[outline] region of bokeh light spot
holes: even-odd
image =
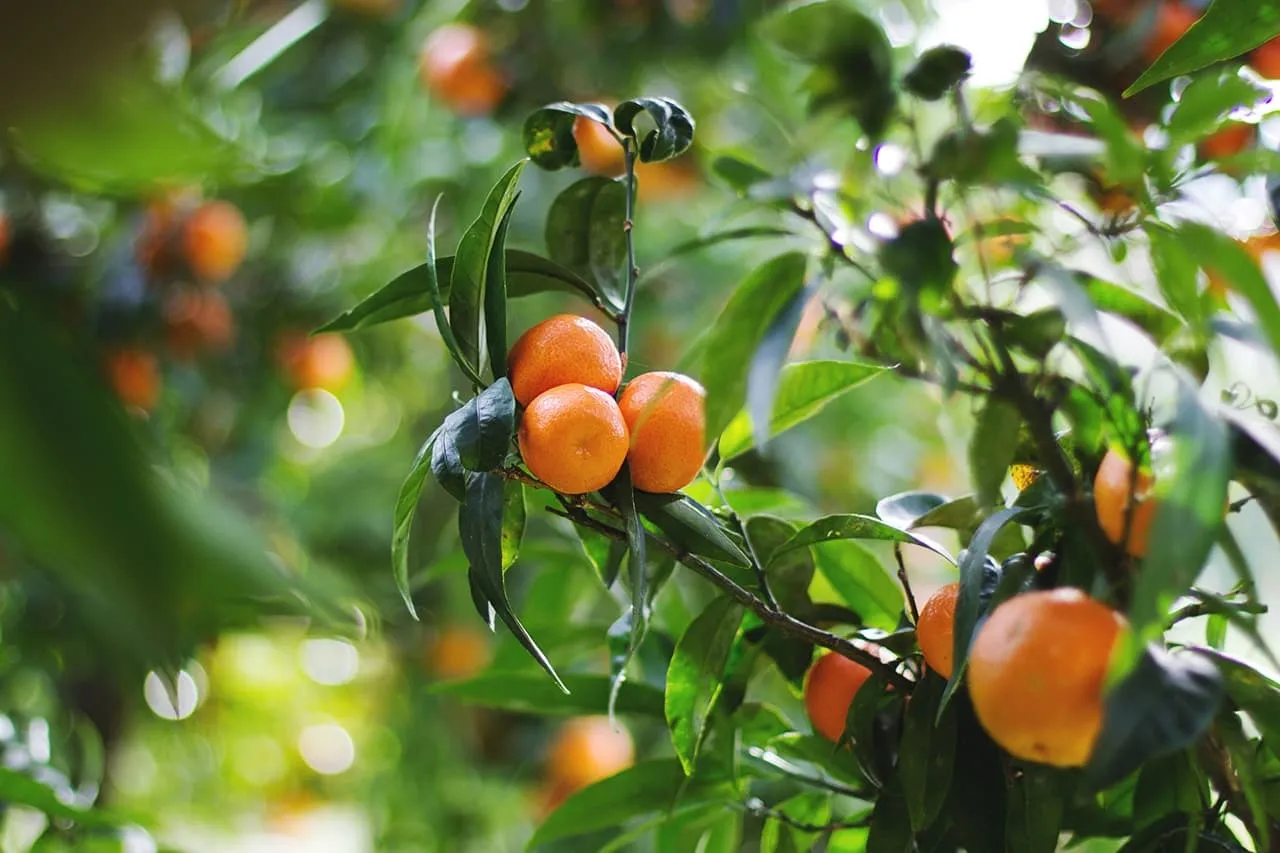
[[[353,765],[355,757],[355,745],[349,733],[339,725],[331,723],[309,726],[300,733],[298,744],[299,752],[305,763],[316,772],[325,775],[335,775],[345,772]]]
[[[356,677],[359,669],[359,653],[353,645],[345,641],[334,639],[308,639],[302,643],[300,651],[302,668],[311,679],[319,684],[332,686],[348,683]]]
[[[144,698],[149,708],[160,718],[170,720],[183,720],[193,714],[199,703],[199,692],[195,679],[185,670],[179,672],[172,685],[172,694],[165,678],[153,670],[148,674],[144,683]]]
[[[341,403],[333,394],[323,389],[302,390],[294,396],[288,408],[287,419],[290,431],[298,442],[310,448],[321,449],[334,443],[342,433],[345,423],[345,413]]]

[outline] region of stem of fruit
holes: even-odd
[[[635,166],[637,157],[631,137],[625,137],[622,141],[624,152],[626,197],[625,204],[625,216],[623,226],[625,237],[627,260],[625,295],[621,316],[618,320],[618,348],[624,359],[627,353],[629,329],[639,271],[636,263],[633,228],[635,212],[636,188]]]

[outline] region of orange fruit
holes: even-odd
[[[428,36],[420,53],[420,77],[429,91],[454,112],[467,116],[478,116],[490,114],[508,91],[507,80],[492,62],[487,38],[482,31],[471,25],[455,23],[440,27]]]
[[[1119,451],[1110,448],[1101,463],[1094,480],[1094,501],[1099,524],[1109,540],[1118,545],[1123,544],[1127,554],[1141,558],[1147,553],[1149,531],[1156,507],[1155,501],[1146,499],[1154,480],[1148,472],[1140,471],[1134,476],[1132,463]],[[1126,519],[1131,503],[1133,507],[1129,524],[1127,541],[1124,542]],[[1131,500],[1131,488],[1136,493]]]
[[[955,612],[960,583],[952,583],[943,587],[931,596],[920,611],[916,629],[917,642],[927,665],[944,678],[950,679],[953,671],[954,633]]]
[[[109,353],[106,358],[106,369],[108,380],[123,404],[127,407],[150,412],[158,402],[161,385],[160,373],[156,357],[150,352],[133,348],[124,348]]]
[[[603,488],[615,478],[627,456],[628,430],[617,402],[604,391],[578,383],[568,383],[539,394],[526,409],[521,418],[517,439],[522,458],[533,474],[556,491],[566,494],[584,494]]]
[[[426,649],[426,664],[429,671],[442,680],[464,679],[474,676],[484,669],[490,658],[489,643],[486,634],[474,629],[455,625],[443,628]]]
[[[335,333],[329,333],[310,337],[294,334],[286,335],[279,347],[279,359],[293,387],[298,390],[303,390],[320,388],[334,392],[345,386],[354,373],[354,357],[348,343],[342,335]]]
[[[193,212],[183,225],[182,244],[185,258],[189,267],[196,277],[211,283],[220,282],[228,278],[239,268],[247,252],[248,234],[244,217],[236,206],[226,201],[205,202]]]
[[[1274,39],[1265,43],[1253,51],[1249,59],[1249,65],[1261,76],[1267,79],[1280,79],[1280,39]]]
[[[1205,160],[1222,160],[1239,153],[1250,147],[1254,143],[1257,126],[1242,122],[1233,122],[1200,141],[1197,147],[1198,155]]]
[[[577,144],[582,168],[589,173],[614,178],[625,174],[625,155],[622,147],[605,126],[593,120],[580,116],[575,119],[573,127],[573,135]]]
[[[1122,616],[1076,589],[1063,588],[1028,592],[998,605],[976,636],[969,656],[967,680],[977,718],[993,740],[1015,757],[1059,767],[1081,766],[1088,760],[1103,721],[1103,690],[1112,650],[1126,625]]]
[[[1178,2],[1163,2],[1158,9],[1154,25],[1148,40],[1142,49],[1142,56],[1148,63],[1152,62],[1181,37],[1200,18],[1200,13]]]
[[[655,163],[645,163],[637,162],[635,169],[637,185],[637,197],[640,202],[654,202],[678,200],[687,197],[695,192],[699,184],[697,171],[685,161],[666,161]]]
[[[584,317],[568,314],[554,316],[532,327],[517,340],[508,352],[508,374],[516,400],[523,406],[529,406],[536,397],[548,390],[569,383],[580,383],[613,395],[622,379],[622,360],[612,339],[599,325]]]
[[[219,291],[202,289],[198,291],[176,291],[164,303],[164,319],[168,346],[174,355],[181,359],[192,359],[199,351],[207,349],[224,349],[233,341],[235,332],[234,318],[226,301]]]
[[[806,676],[803,693],[806,711],[815,731],[834,743],[838,743],[845,729],[848,712],[857,692],[871,675],[870,670],[862,665],[834,652],[825,652],[812,666]]]
[[[645,492],[675,492],[691,483],[700,471],[706,456],[705,437],[705,389],[687,375],[671,372],[650,372],[638,376],[627,384],[618,402],[630,433],[630,448],[627,456],[633,486]]]
[[[547,779],[556,799],[611,776],[631,766],[634,761],[634,746],[630,736],[625,729],[615,729],[606,716],[577,717],[566,721],[555,736],[547,756]]]

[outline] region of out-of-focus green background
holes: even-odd
[[[743,276],[778,250],[777,240],[738,242],[668,258],[690,238],[733,226],[770,225],[709,173],[713,156],[731,152],[780,170],[812,160],[837,165],[854,134],[839,118],[808,119],[796,89],[806,73],[755,33],[767,0],[497,0],[464,4],[410,0],[303,2],[101,4],[101,11],[0,9],[0,121],[10,128],[0,149],[0,295],[37,311],[41,323],[0,328],[0,461],[0,607],[0,745],[5,768],[55,780],[70,802],[100,801],[138,829],[45,838],[37,849],[241,851],[489,851],[520,848],[544,811],[559,721],[476,709],[432,692],[433,684],[482,670],[539,678],[510,637],[481,632],[457,552],[453,502],[432,484],[415,520],[413,565],[421,622],[410,619],[391,580],[389,546],[395,494],[419,445],[452,406],[453,367],[429,315],[356,333],[319,354],[321,379],[301,379],[288,354],[301,336],[424,258],[428,212],[438,196],[440,245],[453,246],[498,175],[523,153],[519,128],[528,110],[557,99],[615,102],[646,93],[677,97],[699,121],[692,152],[642,179],[636,244],[642,270],[630,366],[671,370]],[[837,400],[820,418],[778,439],[769,457],[746,456],[732,473],[742,481],[791,489],[774,512],[869,511],[877,497],[911,488],[965,493],[969,405],[918,386],[881,378]],[[539,516],[508,582],[516,608],[562,673],[608,672],[603,633],[619,613],[567,526]],[[1089,7],[1071,0],[910,0],[866,4],[904,55],[945,39],[974,52],[974,86],[1003,98],[1041,29]],[[148,265],[142,249],[161,204],[181,195],[231,201],[247,222],[247,259],[224,283],[203,286]],[[422,84],[419,52],[433,30],[458,19],[482,29],[510,89],[492,113],[461,118]],[[188,356],[174,343],[170,296],[214,287],[230,309],[217,343]],[[509,244],[539,250],[547,205],[576,175],[526,170]],[[156,359],[155,404],[123,412],[101,367],[122,350]],[[1240,237],[1262,226],[1261,187],[1229,183],[1205,197]],[[563,295],[513,302],[512,336],[550,313],[590,309]],[[839,352],[835,325],[812,305],[796,346],[811,355]],[[661,721],[625,718],[638,755],[671,752]],[[906,177],[869,188],[894,220],[918,202]],[[0,849],[17,851],[44,818],[7,808]],[[304,578],[330,606],[321,615],[278,588],[280,577]],[[951,578],[917,554],[910,567],[922,596]],[[151,523],[189,514],[189,539],[168,542]],[[218,562],[265,549],[248,579]],[[700,600],[677,576],[667,619],[679,621],[681,595]],[[25,415],[3,406],[21,398],[44,401]],[[885,160],[905,159],[907,140],[891,140]],[[1128,264],[1118,276],[1139,284],[1150,273]],[[125,585],[105,572],[142,567]],[[133,550],[111,551],[123,530]],[[133,456],[113,458],[124,437]]]

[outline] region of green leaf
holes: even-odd
[[[810,605],[809,590],[815,571],[815,563],[807,549],[797,552],[781,547],[790,540],[795,531],[795,526],[781,519],[763,515],[749,519],[746,523],[746,533],[757,555],[771,555],[764,558],[766,574],[775,597],[782,608],[789,612],[802,611]]]
[[[1225,710],[1218,716],[1215,729],[1227,751],[1240,790],[1243,794],[1249,810],[1253,815],[1266,815],[1267,811],[1262,790],[1262,780],[1258,779],[1255,768],[1259,745],[1247,736],[1237,714]],[[1255,850],[1271,850],[1271,821],[1266,819],[1254,821],[1250,831],[1253,837]]]
[[[363,328],[437,309],[437,322],[450,293],[449,287],[455,259],[451,256],[436,260],[437,285],[432,285],[429,278],[431,267],[427,263],[409,269],[353,307],[321,327],[315,332],[348,331]],[[612,311],[590,284],[575,273],[548,259],[523,250],[508,249],[505,254],[507,294],[510,299],[548,292],[565,292],[583,297],[602,310]],[[446,341],[453,339],[450,328]]]
[[[1141,770],[1134,796],[1134,814],[1135,826],[1142,827],[1153,824],[1169,815],[1179,813],[1190,815],[1207,809],[1209,792],[1203,776],[1195,764],[1194,754],[1187,749],[1147,762]]]
[[[1166,302],[1170,306],[1197,329],[1204,329],[1206,320],[1198,290],[1196,271],[1198,265],[1172,229],[1153,223],[1147,223],[1144,228],[1150,242],[1157,283]],[[1177,331],[1181,324],[1172,325],[1152,311],[1147,311],[1142,317],[1120,310],[1109,309],[1130,319],[1146,331],[1159,343]],[[1109,310],[1096,295],[1093,300],[1105,310]]]
[[[1228,281],[1231,287],[1249,303],[1261,329],[1274,352],[1280,353],[1280,308],[1260,269],[1246,250],[1228,236],[1208,226],[1191,222],[1183,222],[1178,229],[1178,235],[1183,245],[1202,267],[1216,272]]]
[[[1124,96],[1129,97],[1159,82],[1204,68],[1215,63],[1241,55],[1280,35],[1280,5],[1252,0],[1215,0],[1200,19],[1194,24],[1125,90]]]
[[[864,624],[889,631],[899,623],[905,601],[901,588],[876,557],[856,541],[839,540],[815,544],[812,548],[817,569],[836,591],[844,602],[861,616]]]
[[[557,196],[547,214],[545,236],[549,258],[572,271],[606,296],[614,307],[621,305],[623,285],[623,270],[626,259],[626,234],[624,226],[626,209],[626,188],[622,182],[593,175],[573,183]]]
[[[987,575],[987,558],[993,542],[1003,527],[1029,513],[1027,508],[1009,507],[992,514],[981,523],[970,540],[959,563],[960,584],[955,610],[953,634],[953,671],[942,700],[942,707],[945,708],[961,682],[967,667],[967,658],[983,612],[983,590]]]
[[[1230,442],[1225,424],[1201,404],[1196,386],[1181,371],[1177,371],[1177,398],[1175,415],[1161,444],[1164,450],[1154,460],[1154,481],[1149,499],[1156,503],[1148,537],[1149,547],[1134,588],[1128,614],[1135,633],[1144,640],[1154,639],[1172,602],[1190,586],[1205,564],[1223,523],[1231,465]]]
[[[1064,337],[1066,332],[1066,320],[1061,310],[1053,305],[1024,315],[1012,315],[1006,325],[1006,333],[1010,342],[1036,358],[1043,360]]]
[[[772,179],[773,175],[757,165],[739,157],[728,155],[719,155],[711,162],[711,171],[723,180],[740,195],[745,195],[753,186]]]
[[[518,559],[526,525],[527,513],[524,484],[515,480],[507,480],[505,486],[501,543],[502,559],[502,567],[504,574]]]
[[[529,843],[530,849],[536,849],[555,841],[617,826],[643,816],[663,814],[670,816],[717,802],[737,802],[737,795],[729,781],[712,774],[699,774],[687,779],[680,763],[674,759],[660,759],[643,762],[582,790],[571,796],[538,827]]]
[[[1005,480],[1017,449],[1021,418],[1015,406],[994,398],[989,398],[978,417],[969,448],[969,464],[980,501],[983,506],[993,506],[1000,503],[1000,489]]]
[[[751,357],[775,317],[803,287],[807,259],[803,253],[793,252],[776,257],[757,269],[737,288],[710,331],[707,342],[701,380],[708,393],[706,404],[706,430],[711,435],[719,435],[745,400],[747,372]]]
[[[958,268],[953,256],[953,246],[945,227],[937,218],[929,217],[912,222],[902,229],[896,237],[881,244],[878,255],[882,267],[901,284],[905,292],[914,299],[926,294],[935,303],[940,304],[943,296],[949,289]]]
[[[1065,804],[1058,770],[1033,764],[1020,767],[1010,783],[1007,802],[1006,831],[1006,849],[1012,853],[1055,853],[1059,848],[1059,839]]]
[[[899,755],[898,772],[912,826],[918,832],[930,827],[939,814],[947,796],[952,778],[956,735],[956,718],[953,710],[939,712],[946,681],[932,671],[926,671],[914,690],[907,706]]]
[[[638,144],[636,150],[641,161],[647,163],[669,160],[685,152],[692,144],[695,127],[693,118],[684,107],[672,99],[663,97],[642,97],[620,103],[613,111],[613,123],[619,132],[636,140]],[[634,121],[642,112],[647,114],[655,128],[642,134],[635,126]]]
[[[554,716],[598,715],[606,705],[611,691],[610,681],[606,676],[570,674],[563,677],[563,681],[569,692],[563,692],[538,672],[491,671],[470,679],[438,683],[431,686],[432,693],[449,696],[463,703],[520,713]],[[663,696],[660,690],[646,683],[628,682],[619,689],[615,702],[615,710],[620,713],[661,717],[663,713]]]
[[[756,240],[773,237],[795,237],[795,232],[788,228],[776,226],[759,225],[727,229],[696,237],[676,245],[666,252],[666,260],[685,254],[691,253],[723,243],[741,240]]]
[[[707,725],[723,683],[726,665],[744,613],[742,606],[725,595],[712,601],[687,629],[677,644],[668,668],[665,695],[665,713],[676,753],[687,775],[692,774],[702,742],[707,733]]]
[[[516,188],[521,174],[528,161],[523,159],[511,167],[491,190],[481,213],[466,230],[459,244],[452,271],[449,299],[449,321],[463,357],[478,373],[482,372],[486,330],[484,324],[485,289],[489,278],[488,266],[499,237],[504,231],[502,224],[507,218],[518,196]]]
[[[582,116],[611,128],[609,109],[602,104],[584,103],[556,102],[535,111],[528,116],[523,126],[522,136],[526,153],[539,168],[551,171],[580,164],[577,143],[572,131],[576,118]]]
[[[716,516],[696,501],[682,494],[661,494],[636,491],[634,500],[638,511],[658,528],[674,543],[690,553],[744,567],[752,565],[750,559],[735,540],[729,536]]]
[[[100,808],[83,808],[63,802],[53,788],[16,770],[0,767],[0,801],[9,806],[26,806],[39,811],[51,818],[73,822],[88,827],[102,827],[117,826],[124,822],[122,818]]]
[[[1280,745],[1280,684],[1244,661],[1223,653],[1204,649],[1197,650],[1216,664],[1222,676],[1225,690],[1230,699],[1250,716],[1264,739],[1270,745]]]
[[[1076,273],[1075,278],[1097,309],[1116,315],[1130,321],[1146,332],[1156,343],[1160,343],[1184,327],[1184,323],[1177,316],[1138,293],[1116,284],[1081,273]],[[1167,263],[1177,263],[1176,259],[1156,248],[1158,238],[1152,236],[1153,258],[1158,278],[1162,272],[1174,274],[1163,266]],[[1167,300],[1180,292],[1181,284],[1166,276],[1160,283]],[[1187,269],[1182,269],[1177,272],[1186,273],[1190,271],[1194,290],[1194,263]],[[1148,228],[1149,236],[1157,229]],[[1169,301],[1177,309],[1179,304]]]
[[[772,415],[768,423],[768,434],[776,435],[802,423],[820,413],[826,405],[843,394],[882,374],[885,370],[883,366],[839,361],[812,361],[789,364],[783,367],[777,383],[777,393],[772,406]],[[757,443],[757,437],[753,435],[753,418],[744,410],[738,413],[724,430],[719,439],[719,453],[722,460],[728,461],[750,450]]]
[[[1211,68],[1197,75],[1181,92],[1176,107],[1166,124],[1170,150],[1175,150],[1185,144],[1196,141],[1214,131],[1225,115],[1238,107],[1252,107],[1268,92],[1256,83],[1240,75],[1236,67]]]
[[[1194,743],[1212,722],[1223,696],[1222,678],[1211,660],[1196,652],[1171,653],[1153,643],[1145,649],[1136,667],[1106,695],[1102,728],[1098,735],[1086,773],[1088,781],[1099,789],[1114,784],[1150,760],[1185,748]]]
[[[956,561],[940,546],[925,538],[905,531],[872,517],[854,514],[841,514],[823,517],[804,527],[785,543],[770,557],[770,561],[787,551],[839,539],[852,539],[875,540],[912,544],[934,552],[953,565]]]
[[[967,77],[972,65],[970,54],[963,49],[949,45],[939,45],[925,51],[903,78],[903,86],[910,93],[925,100],[939,100],[956,87]]]
[[[433,476],[446,492],[459,502],[465,501],[466,487],[466,470],[462,463],[458,447],[459,431],[463,425],[460,419],[447,430],[444,424],[434,434],[435,441],[430,446],[430,468]],[[402,495],[407,487],[411,488],[411,481],[408,477],[402,487]],[[446,418],[446,424],[449,417],[465,410],[459,410]],[[405,531],[407,547],[408,526]],[[411,524],[412,519],[408,518],[406,523]],[[398,500],[397,511],[401,507]]]
[[[506,592],[503,574],[503,515],[505,503],[505,482],[501,476],[487,473],[468,474],[466,495],[458,515],[458,525],[461,544],[470,565],[469,577],[475,591],[482,595],[497,615],[521,644],[564,692],[568,691],[551,664],[513,612]]]
[[[438,429],[422,445],[398,494],[395,508],[392,547],[393,576],[397,587],[411,615],[417,620],[417,614],[412,598],[409,576],[408,559],[410,534],[415,513],[431,462],[434,445],[439,434]]]
[[[517,192],[499,220],[493,235],[493,240],[486,265],[483,299],[485,339],[488,351],[490,366],[494,379],[504,378],[506,372],[507,342],[506,304],[508,299],[505,263],[505,245],[511,217],[519,197]]]
[[[866,844],[866,853],[910,853],[915,849],[914,836],[906,799],[901,788],[900,780],[894,779],[882,791],[875,805],[870,821],[870,830]]]
[[[463,471],[485,472],[500,466],[509,452],[515,429],[515,402],[509,381],[502,377],[463,406],[448,415],[437,431],[431,469],[441,484],[458,500],[463,500]]]
[[[763,451],[771,434],[771,416],[774,406],[780,372],[786,360],[802,315],[813,290],[811,285],[797,292],[790,301],[772,320],[751,357],[747,378],[745,410],[752,426],[752,441]]]
[[[624,623],[629,630],[629,640],[625,652],[615,664],[611,664],[612,679],[615,691],[624,681],[626,665],[638,650],[647,629],[649,613],[646,567],[646,533],[635,503],[636,492],[632,486],[628,464],[624,463],[615,481],[612,491],[613,500],[622,517],[627,537],[627,563],[631,600],[629,614],[623,614]],[[609,710],[612,716],[613,703],[611,695]]]

